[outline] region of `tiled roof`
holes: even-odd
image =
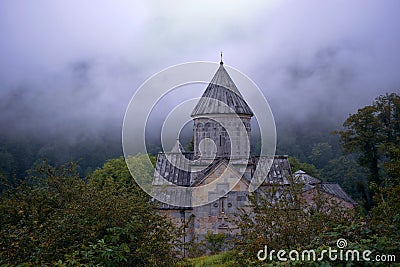
[[[174,206],[169,204],[163,203],[154,199],[152,200],[157,204],[160,209],[186,210],[189,209],[191,202],[191,194],[190,190],[186,190],[181,188],[172,187],[169,187],[165,188],[161,188],[159,193],[164,194],[164,196],[160,196],[163,200],[165,196],[170,202],[175,203],[183,203],[187,205],[181,206]]]
[[[159,153],[156,165],[156,171],[154,176],[153,185],[166,185],[171,184],[187,187],[194,187],[199,181],[210,173],[220,164],[228,159],[216,159],[206,168],[197,174],[193,175],[189,172],[188,160],[193,160],[193,152],[184,152],[181,154],[174,152],[168,153]],[[304,184],[303,188],[303,192],[318,188],[324,192],[342,199],[353,204],[357,203],[346,194],[339,184],[335,183],[323,183],[319,180],[309,175],[303,171],[297,171],[295,174],[295,182],[299,182]],[[274,156],[272,164],[264,183],[267,185],[275,184],[284,185],[290,185],[291,168],[287,156]],[[187,203],[190,199],[190,191],[171,188],[166,189],[166,194],[182,203]],[[253,175],[257,175],[254,170],[258,162],[264,159],[259,157],[252,157],[249,162],[250,165],[253,169]],[[160,203],[160,209],[188,209],[186,208],[176,207],[166,204]],[[265,175],[265,173],[258,173],[258,175]]]
[[[188,170],[189,170],[188,161],[193,159],[193,153],[189,152],[185,152],[181,154],[179,153],[159,153],[157,158],[155,174],[154,175],[153,185],[166,185],[166,180],[172,184],[183,186],[190,186],[190,180],[191,174]]]
[[[213,170],[217,165],[223,161],[229,162],[228,160],[223,158],[214,160],[209,166],[194,176],[190,173],[188,163],[185,159],[189,160],[193,160],[193,152],[183,152],[184,159],[179,153],[169,153],[159,153],[157,158],[156,169],[153,182],[153,185],[160,185],[173,184],[186,187],[195,186],[198,181],[200,180]],[[286,156],[275,156],[267,177],[264,182],[270,184],[291,184],[287,178],[291,175],[290,165]],[[252,157],[249,162],[254,169],[261,158],[258,157]],[[190,177],[194,177],[193,181]]]
[[[341,187],[339,184],[335,183],[322,183],[320,184],[322,191],[323,191],[330,194],[342,199],[353,204],[357,204],[356,203],[351,197],[350,198],[347,194]]]
[[[244,100],[238,89],[221,62],[220,66],[212,79],[210,83],[207,87],[204,93],[192,112],[191,116],[194,116],[208,114],[222,114],[231,113],[250,115],[252,116],[253,114],[250,108]],[[226,106],[218,102],[220,101],[226,104]]]
[[[318,179],[312,176],[301,170],[294,172],[294,177],[296,182],[302,183],[304,184],[303,188],[303,192],[305,192],[313,189],[318,188],[322,191],[331,195],[342,199],[353,204],[358,204],[349,196],[348,196],[346,192],[342,189],[340,185],[336,183],[322,182]]]
[[[275,156],[267,177],[267,178],[264,182],[264,183],[269,184],[276,184],[287,185],[291,183],[288,179],[291,175],[291,171],[290,164],[288,160],[288,157],[284,155],[280,156]],[[255,159],[255,164],[257,164],[260,159],[261,158],[257,157]]]
[[[304,192],[315,189],[316,188],[326,193],[344,200],[355,205],[357,204],[341,187],[340,185],[336,183],[332,183],[322,182],[323,183],[311,184],[305,184],[303,187],[303,192]]]

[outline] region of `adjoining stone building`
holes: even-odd
[[[210,199],[219,192],[224,192],[220,198],[208,204],[196,207],[179,207],[160,203],[160,212],[166,214],[178,226],[188,223],[186,230],[188,240],[195,238],[201,240],[207,232],[232,234],[237,231],[234,221],[235,214],[248,203],[249,185],[253,178],[260,178],[264,180],[262,187],[273,185],[290,185],[289,177],[296,177],[295,181],[303,184],[303,192],[305,199],[310,199],[316,189],[320,188],[326,196],[330,196],[343,202],[349,208],[354,207],[355,203],[341,188],[338,184],[330,183],[323,183],[301,171],[297,172],[292,176],[292,171],[287,156],[276,156],[272,159],[267,159],[254,156],[248,156],[250,151],[251,120],[253,112],[244,100],[238,89],[221,62],[217,71],[191,114],[194,124],[194,152],[185,152],[178,140],[171,152],[158,153],[153,183],[154,187],[163,184],[158,182],[164,179],[172,184],[192,188],[212,183],[223,174],[239,179],[238,183],[229,191],[229,182],[217,181],[215,191],[207,192]],[[264,160],[272,160],[272,165],[268,172],[256,168],[257,164],[266,165]],[[173,198],[187,198],[187,196],[179,193],[170,195]],[[189,161],[182,161],[182,155]],[[182,164],[186,164],[183,168],[179,168]]]

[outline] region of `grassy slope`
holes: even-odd
[[[183,265],[184,266],[204,267],[208,266],[219,267],[232,267],[237,266],[237,263],[233,258],[232,252],[225,252],[223,253],[222,253],[210,256],[204,256],[187,260]]]

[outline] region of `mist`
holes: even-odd
[[[324,123],[330,128],[338,127],[349,114],[372,102],[376,96],[389,92],[399,92],[400,46],[399,17],[400,1],[304,1],[300,2],[278,1],[203,1],[195,5],[186,1],[117,1],[68,1],[58,2],[41,0],[33,2],[0,1],[0,125],[1,135],[42,140],[61,138],[72,142],[109,135],[119,139],[125,110],[136,89],[150,76],[172,65],[190,61],[219,61],[219,55],[222,50],[224,63],[237,69],[249,76],[262,90],[272,109],[278,127],[314,121],[316,125]],[[202,94],[203,89],[199,87],[198,97]],[[160,125],[163,117],[160,111]]]

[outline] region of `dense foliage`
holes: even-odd
[[[157,213],[147,194],[140,189],[132,179],[127,169],[123,158],[119,158],[107,162],[102,169],[96,170],[90,178],[82,179],[77,175],[73,163],[56,169],[44,163],[30,179],[15,187],[10,187],[0,195],[0,265],[13,265],[36,266],[41,265],[80,266],[84,264],[88,266],[98,265],[105,266],[167,266],[172,264],[176,255],[173,242],[175,235],[172,225]],[[138,162],[144,156],[138,156]]]
[[[400,95],[393,93],[377,97],[372,105],[366,106],[358,110],[356,114],[351,115],[343,124],[344,129],[338,132],[340,135],[342,144],[346,151],[350,153],[359,153],[358,161],[360,165],[368,169],[368,179],[369,183],[374,183],[378,185],[385,185],[397,175],[390,166],[394,166],[392,160],[397,157],[400,140]],[[371,196],[368,196],[367,203],[367,209],[371,208]],[[373,191],[369,194],[372,195]]]
[[[317,176],[323,173],[329,177],[335,178],[335,174],[347,172],[355,178],[354,157],[358,155],[358,161],[361,166],[367,168],[369,180],[365,181],[361,180],[361,185],[354,184],[363,195],[367,208],[367,212],[360,207],[353,213],[349,213],[344,209],[340,209],[338,203],[333,203],[326,200],[314,199],[314,203],[320,203],[310,208],[298,196],[302,195],[301,189],[295,186],[287,187],[269,186],[264,192],[250,196],[250,210],[243,209],[238,223],[242,234],[237,243],[238,261],[240,265],[268,266],[287,265],[288,262],[279,261],[275,255],[272,261],[262,262],[257,260],[257,253],[265,244],[271,249],[281,249],[314,250],[320,252],[329,246],[336,247],[335,242],[341,237],[348,241],[347,250],[372,251],[372,255],[384,255],[390,257],[398,263],[400,259],[400,118],[400,97],[397,93],[378,97],[372,106],[367,106],[348,118],[344,124],[344,129],[339,132],[342,144],[346,152],[351,153],[357,152],[357,155],[347,155],[331,160],[325,159],[326,165],[321,169],[325,172],[318,171],[316,166],[291,158],[292,168],[304,169]],[[308,264],[327,266],[385,265],[389,262],[377,262],[333,261],[327,259],[317,262],[291,261],[292,266]],[[318,144],[312,152],[310,157],[321,154],[317,151],[329,151],[329,147],[325,144]],[[343,177],[337,177],[337,181],[346,182]]]
[[[242,234],[238,238],[235,248],[238,252],[239,260],[245,267],[249,262],[257,260],[256,253],[266,245],[272,250],[300,248],[308,245],[323,234],[333,229],[338,225],[348,225],[354,217],[354,212],[348,209],[340,202],[336,199],[323,194],[317,190],[317,193],[312,195],[312,202],[307,201],[303,196],[303,185],[292,181],[292,186],[279,185],[267,186],[263,188],[258,192],[249,196],[249,206],[243,209],[238,220],[238,224]]]
[[[43,265],[74,266],[167,266],[176,264],[177,251],[174,240],[179,240],[177,229],[157,213],[149,197],[134,182],[123,158],[108,161],[99,169],[95,169],[107,158],[111,158],[121,154],[114,141],[106,140],[87,140],[82,143],[58,142],[36,143],[26,139],[11,139],[1,137],[0,145],[0,266],[34,266]],[[354,213],[348,213],[335,203],[316,196],[315,206],[307,206],[301,198],[301,188],[269,187],[262,193],[250,197],[250,204],[253,210],[243,209],[239,223],[242,234],[236,241],[235,251],[221,257],[232,263],[243,266],[256,265],[281,264],[276,261],[269,263],[257,261],[256,255],[265,243],[272,248],[284,249],[289,248],[322,250],[327,246],[334,246],[338,238],[349,240],[348,249],[370,249],[375,254],[393,254],[400,260],[400,98],[397,93],[377,97],[373,104],[360,109],[346,120],[341,130],[332,135],[331,128],[318,127],[316,122],[280,129],[277,154],[289,154],[293,172],[301,169],[324,181],[338,182],[359,204]],[[209,234],[204,241],[187,244],[188,256],[198,256],[207,250],[216,253],[221,252],[222,244],[228,242],[226,236]],[[149,181],[153,175],[151,165],[156,161],[154,156],[149,163],[145,154],[127,159],[133,167],[134,178]],[[319,264],[333,265],[345,263],[324,261]],[[69,164],[61,165],[72,160],[79,160],[79,164]],[[304,265],[304,262],[291,262],[292,265]],[[51,165],[41,161],[49,157]],[[153,151],[159,151],[155,143]],[[177,264],[185,265],[186,261]]]

